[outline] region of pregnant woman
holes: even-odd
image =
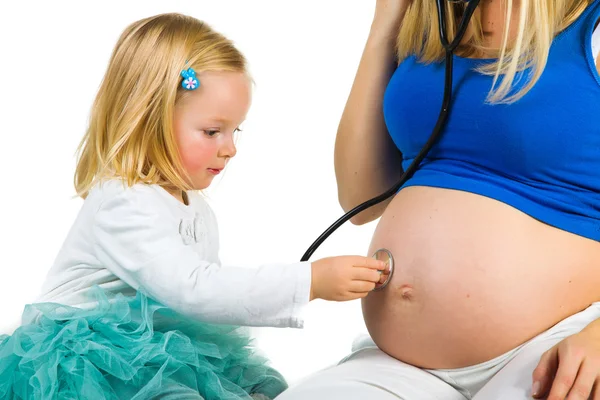
[[[380,217],[369,251],[388,248],[394,256],[396,269],[389,286],[363,299],[363,314],[370,336],[339,364],[307,378],[277,398],[283,400],[309,399],[514,400],[546,397],[550,399],[600,399],[600,188],[600,57],[598,50],[600,0],[482,0],[454,59],[454,98],[451,114],[442,136],[414,175],[393,198],[354,217],[354,224],[363,224]],[[346,211],[392,187],[423,146],[437,120],[444,79],[443,49],[439,40],[434,0],[378,0],[371,30],[338,131],[335,152],[335,164],[340,203]],[[464,2],[447,2],[450,32],[454,32],[465,8]]]

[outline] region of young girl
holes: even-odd
[[[89,128],[83,140],[75,176],[75,188],[85,202],[47,278],[39,300],[25,309],[22,325],[12,336],[0,337],[0,399],[230,399],[273,398],[286,388],[285,379],[250,349],[250,339],[237,325],[302,328],[301,310],[311,299],[350,300],[366,296],[380,279],[381,262],[368,258],[351,256],[328,258],[311,263],[263,266],[257,269],[221,266],[218,257],[218,235],[216,219],[208,204],[196,190],[206,189],[236,153],[233,136],[249,110],[251,85],[244,58],[231,42],[199,20],[176,14],[165,14],[135,22],[124,31],[115,48],[92,111]]]

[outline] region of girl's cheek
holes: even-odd
[[[214,152],[212,148],[214,146],[208,146],[197,143],[198,144],[191,144],[185,147],[182,152],[182,159],[184,166],[188,171],[192,171],[196,170],[200,168],[208,168],[210,163],[215,157]]]

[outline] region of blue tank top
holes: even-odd
[[[484,102],[494,79],[472,70],[477,64],[494,61],[454,57],[453,106],[441,137],[414,175],[404,186],[429,186],[466,191],[501,201],[549,225],[595,240],[600,240],[600,80],[591,51],[591,39],[595,24],[600,16],[600,0],[595,0],[578,19],[556,37],[551,46],[547,65],[541,77],[530,91],[516,103],[495,105]],[[422,64],[413,56],[404,60],[394,72],[384,95],[383,112],[390,136],[403,155],[403,168],[407,168],[429,137],[437,119],[442,99],[444,80],[444,63]],[[525,85],[524,80],[515,86],[515,92]]]

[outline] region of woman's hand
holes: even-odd
[[[547,394],[547,400],[600,400],[600,320],[596,320],[579,333],[568,337],[543,354],[538,365],[533,373],[533,384],[532,393],[535,398],[543,398]]]
[[[389,29],[393,29],[396,34],[404,17],[404,15],[408,7],[413,0],[376,0],[376,4],[374,21],[374,25],[383,26]]]
[[[340,256],[321,259],[312,263],[312,273],[311,292],[310,299],[320,298],[325,300],[342,301],[352,300],[365,297],[372,291],[382,278],[382,274],[378,272],[386,269],[387,263],[375,259],[370,257],[354,256]]]

